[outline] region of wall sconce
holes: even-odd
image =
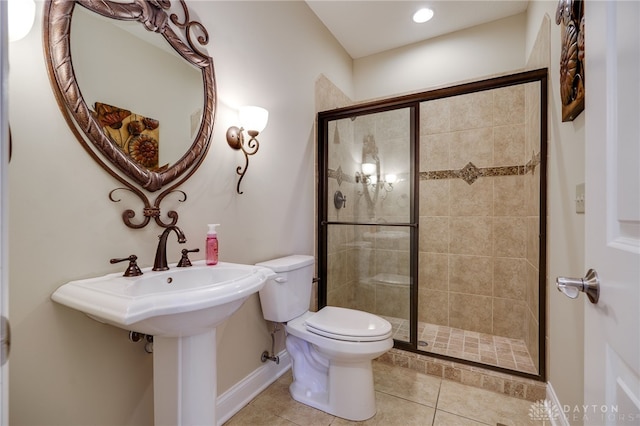
[[[8,3],[8,24],[9,42],[17,41],[25,37],[30,31],[34,23],[36,5],[33,0],[10,0]]]
[[[240,108],[239,113],[240,128],[233,126],[228,129],[226,135],[227,142],[231,148],[242,151],[245,157],[245,163],[244,168],[239,165],[236,169],[237,174],[240,175],[237,186],[237,194],[243,194],[240,190],[240,184],[248,168],[249,162],[248,156],[253,155],[259,150],[259,143],[256,138],[260,132],[262,132],[266,126],[268,119],[268,111],[263,108],[255,106],[246,106]],[[245,145],[244,130],[246,130],[250,138]]]
[[[370,186],[375,189],[383,189],[387,192],[393,191],[393,185],[399,180],[396,174],[387,174],[382,177],[380,181],[378,181],[377,165],[374,163],[361,163],[361,172],[355,172],[355,179],[356,183],[362,183]]]
[[[387,192],[391,192],[393,189],[393,184],[395,184],[398,180],[397,175],[393,174],[386,174],[384,179],[382,183],[382,188]]]
[[[394,187],[393,186],[398,180],[396,174],[387,174],[378,182],[377,176],[373,175],[369,177],[367,182],[372,188],[377,189],[383,189],[386,193],[393,191]]]
[[[375,175],[377,166],[373,163],[362,163],[361,168],[362,172],[356,172],[355,178],[356,184],[361,182],[367,184],[372,183],[372,179],[377,179]]]

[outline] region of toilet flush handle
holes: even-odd
[[[283,283],[287,282],[287,279],[284,277],[279,276],[275,278],[275,281],[279,283]]]

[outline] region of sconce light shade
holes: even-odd
[[[363,175],[369,176],[373,175],[376,171],[376,165],[373,163],[363,163],[361,167]]]
[[[9,0],[7,5],[8,9],[8,22],[9,42],[17,41],[25,37],[30,31],[34,22],[36,7],[34,0]]]
[[[241,127],[247,130],[250,135],[253,131],[256,135],[263,131],[267,124],[268,120],[268,111],[263,108],[255,106],[245,106],[240,108],[239,113],[239,119]]]

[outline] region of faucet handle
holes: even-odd
[[[138,266],[136,262],[137,260],[137,256],[132,254],[129,257],[116,259],[116,258],[110,259],[110,263],[113,264],[128,260],[129,264],[123,275],[123,276],[128,277],[138,276],[143,274],[143,273]]]
[[[199,252],[199,248],[198,248],[190,250],[186,249],[182,249],[181,251],[182,255],[181,259],[177,265],[177,267],[187,267],[192,266],[192,265],[188,257],[188,253],[193,252]]]

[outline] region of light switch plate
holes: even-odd
[[[575,201],[576,209],[576,213],[582,214],[585,213],[585,184],[583,183],[581,184],[576,185],[576,192]]]

